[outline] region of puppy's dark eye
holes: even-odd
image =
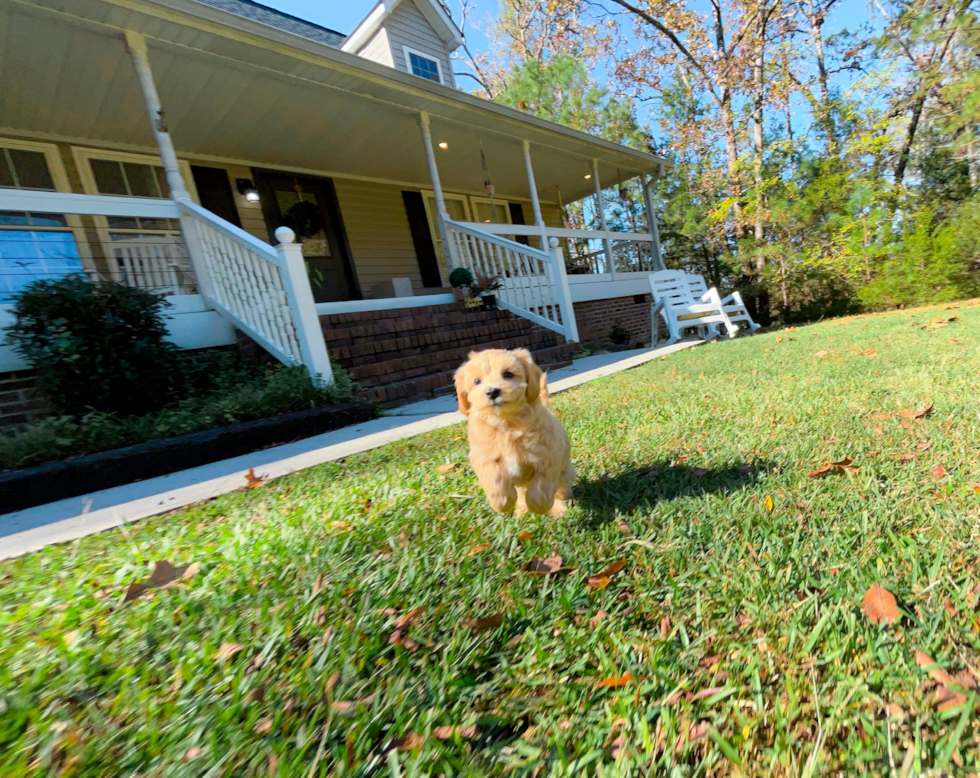
[[[479,385],[481,384],[481,380],[480,378],[476,378],[474,381],[474,385]]]
[[[511,371],[504,371],[501,376],[505,379],[511,379],[515,376],[514,375]]]

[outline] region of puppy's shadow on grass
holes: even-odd
[[[756,459],[751,466],[741,462],[714,468],[701,468],[685,464],[672,464],[668,461],[656,461],[635,466],[623,472],[578,481],[574,488],[574,505],[583,509],[586,515],[584,523],[589,526],[599,526],[611,520],[618,514],[626,514],[645,509],[651,509],[660,503],[684,497],[695,497],[715,493],[729,494],[753,486],[770,468],[770,462]]]

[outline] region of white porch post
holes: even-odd
[[[295,232],[284,225],[275,231],[275,236],[279,243],[276,248],[283,272],[281,277],[285,290],[303,361],[314,383],[333,383],[332,370],[309,281],[308,273],[300,244],[295,243]]]
[[[165,122],[163,109],[156,88],[148,58],[148,51],[145,38],[140,34],[127,30],[125,36],[127,47],[133,60],[164,169],[171,197],[173,200],[191,199],[181,174],[173,142]]]
[[[665,267],[662,256],[656,210],[654,206],[650,190],[650,181],[644,173],[642,177],[643,193],[649,229],[652,241],[655,270],[664,270]]]
[[[569,283],[562,249],[557,238],[552,237],[549,242],[549,250],[553,259],[554,269],[553,281],[565,330],[566,338],[573,342],[579,342],[579,337],[573,303],[571,299]]]
[[[597,159],[592,158],[592,176],[600,225],[603,232],[607,233],[608,229],[605,211],[605,206],[599,177],[598,164]],[[604,244],[605,255],[607,259],[607,263],[612,279],[616,278],[615,258],[613,253],[612,242],[606,235],[603,240]]]
[[[419,124],[426,153],[427,162],[436,203],[437,212],[436,219],[439,235],[443,245],[447,263],[450,271],[458,265],[455,259],[455,251],[448,238],[446,223],[449,217],[445,202],[431,135],[429,113],[422,110],[419,114]]]
[[[539,198],[536,185],[530,152],[530,142],[527,140],[523,140],[523,152],[532,206],[536,226],[541,230],[540,247],[542,251],[547,251],[549,246],[545,222],[541,210]]]
[[[171,136],[164,118],[164,112],[158,95],[149,61],[146,41],[143,35],[127,30],[125,34],[126,44],[134,64],[163,166],[171,199],[191,201],[191,197],[182,176]],[[212,291],[211,284],[203,254],[203,247],[192,221],[182,216],[180,220],[189,258],[193,268],[198,291],[209,306],[208,298]]]

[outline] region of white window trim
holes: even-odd
[[[156,167],[163,168],[163,162],[159,157],[151,155],[102,149],[93,147],[72,146],[72,153],[81,181],[84,193],[96,195],[100,194],[91,167],[91,160],[117,161],[151,165]],[[179,160],[180,171],[187,189],[195,203],[199,201],[190,166],[186,160]]]
[[[116,161],[150,165],[163,169],[163,163],[159,156],[110,150],[92,147],[72,146],[71,151],[82,185],[84,193],[92,195],[100,195],[91,165],[92,160]],[[110,258],[117,247],[111,237],[112,233],[121,234],[130,232],[137,233],[156,233],[161,231],[152,230],[113,230],[109,228],[108,218],[104,216],[93,216],[97,236],[103,247],[102,251],[105,258]],[[178,160],[180,171],[186,187],[193,201],[199,204],[198,194],[195,187],[189,162],[183,160]],[[110,264],[110,275],[114,280],[121,281],[122,277],[117,268]],[[169,200],[169,193],[165,193],[164,200]],[[182,234],[178,226],[178,234]]]
[[[0,135],[0,147],[16,150],[41,152],[43,155],[56,192],[71,193],[72,191],[68,176],[57,145],[51,143],[11,138]],[[65,214],[67,228],[71,232],[84,268],[91,271],[96,268],[86,240],[81,217],[75,214]],[[64,228],[27,228],[39,231],[59,231]]]
[[[506,199],[494,197],[492,201],[489,197],[470,196],[472,214],[474,222],[478,222],[478,210],[476,207],[477,204],[484,204],[489,206],[494,205],[499,205],[503,206],[507,221],[504,223],[513,224],[510,208],[510,201]]]
[[[418,76],[413,72],[411,64],[410,53],[419,57],[435,63],[439,76],[439,84],[446,85],[445,77],[439,59],[431,54],[405,46],[403,46],[405,66],[408,74],[416,77],[423,78],[422,76]]]

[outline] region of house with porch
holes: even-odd
[[[438,0],[381,0],[351,34],[345,35],[246,0],[5,0],[0,6],[0,294],[0,328],[10,321],[11,297],[33,280],[75,273],[131,284],[169,297],[171,339],[187,349],[225,346],[245,336],[287,364],[304,363],[312,375],[329,381],[333,356],[382,402],[398,402],[445,389],[466,351],[483,346],[529,346],[545,366],[566,361],[582,341],[602,342],[616,321],[638,342],[650,339],[649,273],[663,268],[649,185],[666,170],[666,160],[524,114],[464,92],[456,85],[451,54],[462,42],[461,34]],[[30,373],[0,333],[0,423],[23,421],[30,416]],[[498,311],[467,311],[453,294],[448,275],[457,266],[500,282]],[[643,204],[626,224],[607,224],[610,189]],[[591,215],[590,229],[568,223],[567,209],[577,204]]]

